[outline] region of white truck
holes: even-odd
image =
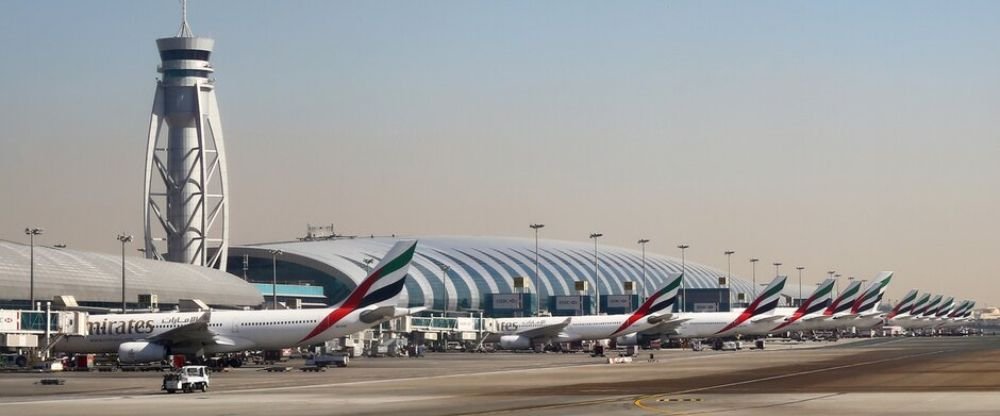
[[[176,372],[164,375],[163,382],[161,390],[165,390],[168,393],[174,393],[179,390],[185,393],[190,393],[197,389],[206,392],[210,384],[209,375],[209,369],[205,366],[185,366]]]

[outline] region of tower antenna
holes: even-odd
[[[187,18],[187,0],[180,0],[182,11],[182,22],[181,27],[176,37],[194,37],[193,33],[190,28]]]

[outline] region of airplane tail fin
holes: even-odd
[[[637,311],[648,313],[653,313],[665,310],[673,306],[676,302],[683,277],[683,274],[677,273],[672,273],[668,275],[667,283],[648,298],[640,307]]]
[[[929,301],[932,295],[928,293],[924,293],[914,302],[908,314],[912,317],[917,317],[924,313],[929,305]]]
[[[416,240],[396,242],[368,275],[347,298],[339,307],[349,307],[353,309],[361,308],[373,305],[380,306],[396,305],[397,299],[404,287],[405,281],[417,244]]]
[[[852,282],[839,293],[837,297],[831,305],[822,313],[827,316],[833,315],[847,310],[851,307],[859,295],[861,282],[856,280]]]
[[[835,279],[826,279],[820,283],[814,291],[800,306],[796,313],[796,314],[807,315],[821,311],[829,306],[832,300],[833,294],[833,287],[835,283]]]
[[[976,301],[970,301],[970,302],[961,316],[958,317],[963,318],[968,318],[972,315],[973,309],[976,303]]]
[[[966,310],[971,303],[968,299],[960,303],[949,313],[947,315],[948,318],[955,318],[959,317],[964,314]]]
[[[777,306],[782,291],[787,280],[787,276],[777,276],[752,302],[747,308],[744,313],[749,313],[750,317],[753,317],[773,312]]]
[[[716,335],[724,333],[741,325],[749,319],[765,314],[772,313],[777,306],[783,288],[788,276],[777,276],[751,303],[738,317],[716,333]]]
[[[955,306],[953,297],[948,297],[941,302],[940,306],[937,310],[933,315],[935,317],[942,317],[952,310],[953,307]]]
[[[790,317],[786,318],[784,322],[773,329],[773,331],[777,331],[790,325],[807,315],[822,311],[831,303],[833,295],[833,287],[835,283],[835,279],[826,279],[818,285],[814,291],[799,307]]]
[[[898,302],[886,317],[886,319],[891,319],[898,315],[908,313],[914,306],[917,298],[918,292],[916,289],[912,289],[904,296],[900,302]]]
[[[875,309],[884,295],[885,291],[893,276],[893,271],[883,271],[875,278],[865,291],[863,295],[858,298],[854,303],[851,310],[851,314],[858,314],[868,312]]]
[[[929,317],[934,316],[940,307],[943,296],[941,295],[935,295],[928,303],[921,313],[921,317]]]
[[[303,338],[298,343],[302,343],[317,336],[327,330],[349,314],[364,308],[359,317],[362,322],[371,324],[394,316],[398,297],[404,288],[405,280],[418,242],[413,240],[396,242],[372,270],[367,277],[360,282],[355,290],[348,295],[347,299],[338,305],[331,307],[328,315],[324,318]]]
[[[667,284],[658,290],[652,295],[636,310],[625,320],[613,334],[613,336],[617,336],[621,334],[631,325],[637,321],[648,316],[649,323],[655,323],[670,316],[669,310],[665,311],[673,305],[676,300],[683,278],[683,274],[669,274]],[[666,313],[662,315],[655,314],[664,310]]]

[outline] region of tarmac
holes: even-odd
[[[167,394],[160,391],[161,373],[104,373],[0,374],[0,415],[376,415],[521,414],[544,415],[587,414],[756,415],[877,415],[1000,414],[1000,337],[940,337],[936,338],[892,338],[830,343],[770,344],[767,349],[731,352],[667,350],[643,353],[631,363],[615,364],[583,354],[485,353],[439,353],[420,358],[366,358],[352,360],[348,368],[333,368],[321,373],[269,373],[247,367],[213,375],[209,393]],[[41,378],[64,378],[64,385],[39,385]]]

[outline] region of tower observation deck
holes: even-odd
[[[162,76],[157,81],[148,130],[144,188],[145,256],[151,258],[225,269],[229,240],[229,213],[227,168],[221,124],[213,77],[214,70],[209,60],[214,47],[214,39],[193,36],[187,24],[185,3],[182,28],[176,37],[156,39],[161,61],[158,71]]]

